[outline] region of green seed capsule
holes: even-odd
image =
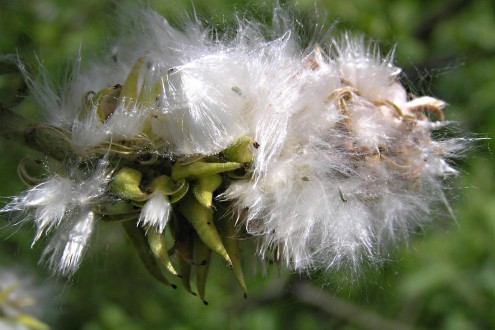
[[[195,198],[188,194],[181,202],[179,205],[179,210],[186,219],[191,223],[200,239],[212,250],[223,258],[228,263],[229,267],[232,267],[232,262],[227,252],[224,247],[214,223],[213,222],[213,211],[201,205]]]
[[[165,232],[159,233],[155,228],[149,228],[146,234],[151,251],[157,260],[173,275],[177,276],[179,275],[173,266],[168,256],[168,250],[165,244]]]
[[[131,240],[143,264],[150,274],[156,279],[166,285],[173,286],[171,287],[176,288],[176,286],[172,284],[165,278],[158,265],[156,258],[152,255],[146,234],[144,230],[140,227],[137,227],[135,221],[122,222],[125,231]]]
[[[207,277],[209,269],[210,262],[211,256],[211,250],[201,239],[197,238],[194,242],[194,257],[197,264],[196,269],[196,283],[198,294],[203,303],[206,305],[209,303],[205,300],[205,294]]]
[[[188,222],[184,219],[181,220],[185,220],[181,223],[175,223],[176,225],[174,229],[175,242],[174,248],[178,255],[181,280],[184,287],[190,294],[196,295],[196,293],[192,291],[190,283],[191,277],[194,254],[194,244],[193,239],[197,239],[196,235],[187,223]]]
[[[177,182],[173,181],[170,177],[165,175],[162,175],[153,180],[152,185],[153,191],[159,190],[162,194],[169,196],[169,195],[173,195],[177,193],[182,189],[185,184],[185,180],[180,180]]]
[[[207,208],[212,208],[213,192],[220,186],[222,182],[222,177],[216,173],[212,175],[205,176],[198,179],[196,185],[194,185],[192,191],[198,202],[202,205]]]
[[[193,295],[198,295],[192,290],[190,282],[191,280],[192,267],[191,263],[187,262],[187,261],[180,257],[179,258],[179,266],[181,278],[181,281],[183,285],[187,292],[191,293]]]
[[[122,89],[121,85],[117,84],[117,85],[109,87],[103,89],[93,96],[92,101],[93,104],[97,104],[97,108],[96,112],[100,121],[104,122],[114,113],[119,103],[119,98]]]
[[[139,94],[139,90],[141,86],[139,86],[139,79],[142,68],[145,61],[143,57],[140,57],[136,62],[127,77],[120,93],[121,101],[130,100],[131,102],[136,101]]]
[[[240,163],[249,163],[253,161],[253,155],[250,149],[250,147],[254,142],[252,138],[248,136],[242,136],[235,142],[224,150],[223,149],[222,153],[227,160]]]
[[[243,165],[240,163],[231,162],[221,163],[208,163],[200,161],[195,162],[187,165],[181,165],[178,163],[174,164],[172,168],[172,172],[171,176],[173,180],[177,181],[184,178],[189,179],[196,179],[205,176],[231,171],[239,168]]]
[[[217,222],[221,223],[222,229],[221,233],[224,245],[226,250],[232,261],[233,272],[236,279],[239,285],[244,293],[244,297],[247,298],[247,288],[244,279],[241,262],[240,255],[239,244],[239,240],[236,236],[235,221],[230,216],[226,216],[226,212],[223,212],[223,217]]]
[[[146,193],[142,192],[139,186],[142,177],[142,173],[137,170],[128,167],[124,167],[114,175],[110,186],[110,190],[118,195],[123,199],[131,200],[136,201],[142,201],[147,200],[149,196]]]

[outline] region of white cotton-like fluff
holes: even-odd
[[[37,228],[37,232],[33,242],[36,242],[44,233],[48,233],[52,228],[57,227],[64,216],[69,203],[66,197],[71,195],[73,186],[71,181],[65,178],[55,176],[30,189],[23,197],[17,198],[6,207],[9,209],[23,210],[25,208],[35,208],[35,212],[34,217]]]
[[[289,267],[304,271],[348,265],[355,268],[364,260],[377,260],[388,241],[408,236],[409,232],[430,217],[432,203],[444,200],[444,180],[457,173],[449,161],[462,151],[463,142],[459,139],[436,140],[431,133],[448,125],[442,121],[445,103],[432,97],[410,98],[399,80],[401,70],[393,64],[392,54],[381,58],[376,47],[366,44],[362,38],[349,35],[331,40],[319,40],[304,48],[300,46],[297,32],[278,8],[274,17],[274,29],[255,22],[239,19],[235,35],[222,36],[196,22],[186,24],[183,29],[174,28],[163,18],[149,10],[136,11],[122,26],[122,36],[113,47],[112,60],[96,64],[86,73],[75,70],[63,90],[67,93],[59,97],[44,73],[38,82],[25,72],[26,78],[38,101],[46,110],[51,122],[70,131],[73,143],[82,153],[89,148],[138,138],[148,142],[146,152],[174,159],[186,155],[217,155],[244,134],[256,141],[251,148],[254,159],[251,165],[252,179],[228,181],[220,198],[231,203],[247,233],[258,239],[261,257],[282,259]],[[63,217],[69,216],[68,226],[47,249],[50,266],[69,274],[78,264],[93,221],[85,207],[105,194],[107,179],[98,182],[90,178],[82,183],[56,176],[38,185],[6,206],[7,211],[29,208],[39,229],[36,238],[60,225]],[[162,233],[173,209],[161,194],[154,194],[143,207],[138,221],[145,227],[153,226]],[[127,84],[133,87],[129,94],[116,96],[119,104],[102,118],[98,111],[99,101],[88,97],[107,87]],[[73,108],[84,97],[91,104],[82,110]]]
[[[96,222],[94,213],[88,208],[84,208],[64,221],[43,251],[43,255],[42,259],[46,259],[49,268],[54,271],[65,276],[72,275],[79,267],[83,256],[89,245],[89,241],[92,235]]]
[[[85,250],[85,245],[92,233],[95,220],[90,208],[103,200],[109,199],[105,195],[110,177],[107,168],[108,164],[107,159],[103,158],[91,173],[83,173],[77,168],[70,169],[69,177],[65,179],[56,174],[28,190],[23,196],[17,197],[2,208],[1,212],[10,212],[15,211],[20,212],[24,217],[21,223],[33,218],[37,228],[37,232],[34,239],[33,244],[44,235],[48,235],[51,231],[55,231],[50,244],[45,248],[44,255],[48,260],[49,267],[64,275],[69,275],[75,271],[79,265],[82,256]]]
[[[157,191],[151,196],[145,204],[140,214],[139,218],[138,223],[147,228],[152,227],[156,228],[159,233],[163,232],[167,224],[171,214],[172,208],[170,203],[166,197],[159,191]]]

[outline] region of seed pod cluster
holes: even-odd
[[[146,268],[150,274],[164,284],[175,287],[167,277],[178,277],[187,291],[200,297],[206,305],[205,297],[206,283],[212,252],[221,258],[232,273],[246,297],[247,293],[242,267],[239,244],[239,230],[235,225],[236,219],[226,211],[226,204],[215,200],[214,196],[223,190],[233,178],[233,173],[248,173],[253,158],[249,147],[254,141],[248,137],[241,137],[219,155],[170,160],[165,161],[160,158],[149,168],[140,164],[134,164],[135,167],[123,166],[113,172],[109,190],[119,197],[120,201],[106,206],[100,206],[94,210],[106,220],[122,219],[125,229]],[[168,226],[160,231],[154,225],[144,229],[138,226],[140,211],[155,194],[161,194],[165,201],[171,204],[172,213],[167,221]],[[196,277],[196,292],[192,287],[190,282],[193,272]],[[237,174],[239,178],[247,177]]]
[[[74,72],[62,90],[70,92],[59,96],[45,74],[37,80],[23,66],[19,67],[40,106],[47,113],[48,123],[34,124],[1,108],[0,114],[16,125],[0,125],[4,136],[21,141],[51,157],[57,164],[20,162],[18,170],[21,180],[32,187],[3,207],[2,211],[21,214],[21,222],[33,219],[37,230],[34,241],[54,232],[43,254],[50,268],[63,275],[71,275],[79,267],[97,224],[102,221],[122,225],[150,274],[166,285],[173,286],[173,278],[179,278],[187,292],[196,294],[205,302],[207,276],[211,258],[218,256],[246,294],[239,242],[252,237],[256,242],[255,255],[263,260],[275,260],[294,270],[303,272],[351,266],[355,270],[366,260],[378,263],[388,244],[406,236],[431,216],[431,206],[439,202],[446,205],[445,180],[457,174],[452,161],[465,148],[465,139],[452,137],[444,132],[450,126],[443,113],[445,103],[433,97],[408,95],[400,80],[400,69],[394,66],[391,56],[382,56],[361,38],[347,35],[302,46],[296,30],[284,12],[276,8],[273,28],[247,20],[239,19],[235,37],[228,33],[223,36],[193,22],[180,31],[151,10],[136,13],[136,21],[124,26],[141,27],[138,32],[127,29],[110,62],[95,63],[87,73]],[[49,173],[39,176],[40,169]]]
[[[231,145],[216,155],[192,155],[181,157],[174,157],[148,155],[139,159],[129,159],[122,161],[123,154],[110,145],[110,154],[114,154],[113,167],[109,190],[118,197],[119,201],[109,204],[99,205],[93,209],[104,221],[122,221],[125,229],[143,263],[152,276],[164,284],[176,287],[167,277],[178,277],[187,291],[196,295],[190,283],[192,274],[195,273],[197,295],[207,304],[205,298],[206,282],[212,252],[220,257],[232,272],[245,296],[247,292],[241,264],[238,234],[232,213],[228,216],[222,203],[215,201],[214,196],[225,189],[229,181],[247,178],[253,158],[251,150],[254,143],[252,138],[242,135]],[[94,94],[91,101],[96,109],[100,120],[104,121],[110,118],[121,102],[137,102],[136,83],[138,76],[135,71],[143,64],[141,59],[134,67],[126,80],[125,84],[107,88]],[[155,225],[147,224],[144,229],[138,226],[140,222],[146,223],[146,216],[142,215],[147,206],[156,195],[162,204],[170,204],[171,215],[162,214],[158,220],[163,224]],[[121,97],[120,101],[112,102],[113,108],[110,108],[109,97]],[[156,205],[155,209],[160,210],[164,205]]]

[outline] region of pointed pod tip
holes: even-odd
[[[227,265],[227,266],[231,271],[233,269],[233,265],[232,262],[229,262]]]

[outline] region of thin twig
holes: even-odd
[[[365,310],[351,303],[328,294],[324,290],[316,288],[305,282],[302,282],[293,284],[292,291],[292,296],[296,298],[299,302],[315,307],[324,312],[331,315],[347,321],[364,329],[377,330],[409,330],[413,327],[393,320],[386,319],[373,312]]]
[[[9,109],[0,104],[0,136],[12,141],[23,144],[31,148],[61,161],[74,155],[74,151],[69,138],[61,129],[48,125],[34,123],[23,117],[13,112]]]

